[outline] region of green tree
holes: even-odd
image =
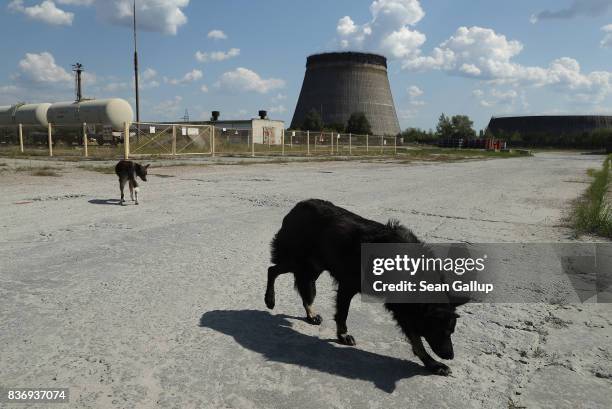
[[[454,115],[451,119],[453,129],[454,137],[468,139],[473,138],[477,135],[473,127],[473,121],[466,115]]]
[[[323,128],[323,122],[319,113],[316,109],[311,109],[305,117],[302,123],[301,130],[317,131],[321,131]]]
[[[347,123],[346,132],[350,133],[361,134],[361,135],[366,134],[372,134],[371,126],[364,112],[354,112],[350,117]]]
[[[327,130],[336,132],[341,133],[345,132],[345,125],[341,123],[328,123],[330,124],[325,124],[324,128]]]
[[[415,142],[420,143],[435,143],[437,139],[436,135],[432,130],[428,131],[417,128],[408,128],[400,134],[404,144],[405,143]]]
[[[438,123],[436,127],[436,133],[438,137],[443,138],[449,138],[453,136],[454,132],[453,125],[450,118],[443,113],[439,117]]]
[[[476,132],[473,128],[473,122],[467,115],[456,115],[448,118],[443,112],[438,121],[436,128],[436,135],[440,138],[446,139],[447,138],[461,138],[468,139],[476,137]]]

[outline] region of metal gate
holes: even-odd
[[[189,155],[212,155],[213,151],[213,138],[214,128],[209,125],[179,124],[141,123],[133,123],[130,128],[129,151],[129,155],[133,156],[146,155],[166,156]]]

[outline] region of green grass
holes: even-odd
[[[587,172],[593,179],[591,184],[583,196],[577,202],[572,217],[573,225],[577,232],[594,234],[605,237],[612,237],[612,212],[610,207],[610,203],[607,202],[608,190],[610,183],[610,164],[612,156],[608,156],[605,160],[601,169],[596,171],[592,169]]]
[[[38,170],[33,170],[31,173],[32,176],[49,177],[61,177],[61,174],[57,172],[50,170],[36,169]]]
[[[59,177],[62,175],[56,171],[60,168],[48,166],[35,167],[29,166],[22,166],[20,167],[14,168],[14,172],[29,172],[32,176],[51,177]]]

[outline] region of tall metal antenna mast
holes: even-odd
[[[135,83],[135,92],[136,114],[136,122],[140,122],[139,96],[139,74],[138,63],[137,40],[136,12],[136,0],[134,0],[133,5],[133,23],[134,45],[134,61]]]

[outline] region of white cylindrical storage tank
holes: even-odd
[[[124,129],[124,123],[133,121],[133,111],[129,103],[125,100],[116,98],[112,99],[95,100],[76,102],[61,102],[52,104],[47,113],[47,117],[50,123],[65,126],[80,126],[84,123],[111,126],[114,130],[119,131]]]
[[[48,110],[51,104],[47,103],[43,103],[39,104],[29,104],[23,105],[16,109],[15,115],[14,124],[21,124],[25,126],[34,126],[42,128],[47,128],[48,124],[47,117]]]
[[[80,103],[80,116],[82,122],[93,123],[98,123],[111,126],[114,130],[119,131],[124,129],[125,122],[132,122],[134,114],[131,105],[123,99],[115,98],[116,99],[97,100],[85,101]]]
[[[18,106],[16,105],[12,105],[10,106],[0,106],[0,127],[12,126],[15,125],[14,118],[15,111]]]

